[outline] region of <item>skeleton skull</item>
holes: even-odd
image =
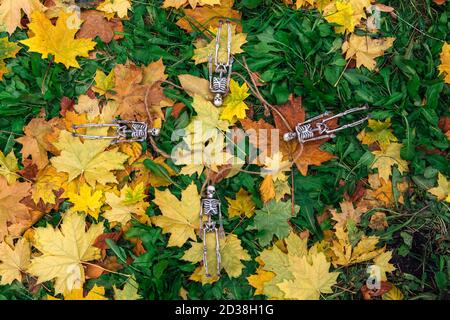
[[[222,106],[223,102],[222,94],[218,93],[214,96],[214,98],[213,102],[216,107],[218,107]]]
[[[150,135],[155,137],[159,136],[160,132],[160,129],[158,128],[151,128],[149,131]]]
[[[215,187],[213,186],[208,186],[207,189],[207,198],[213,198],[215,193]]]

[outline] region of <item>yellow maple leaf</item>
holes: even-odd
[[[168,177],[164,174],[165,175],[157,175],[151,172],[143,163],[144,160],[151,156],[147,154],[142,155],[136,162],[134,162],[132,167],[136,172],[136,177],[134,181],[135,184],[141,182],[147,185],[149,184],[154,187],[168,186],[172,184],[169,178],[177,174],[172,167],[171,167],[165,162],[166,158],[159,156],[152,160],[159,166],[163,167],[167,171]]]
[[[444,43],[442,50],[440,54],[440,64],[438,67],[438,69],[440,73],[444,73],[445,77],[444,79],[446,83],[450,84],[450,44],[448,43]]]
[[[443,200],[449,202],[450,202],[450,184],[446,177],[443,174],[439,173],[438,176],[438,183],[437,187],[432,188],[427,191],[434,195],[439,199],[437,200]]]
[[[263,250],[259,256],[263,264],[262,269],[266,271],[271,272],[275,274],[271,279],[267,281],[262,284],[263,289],[262,290],[264,295],[268,296],[268,298],[274,299],[280,299],[284,298],[284,294],[278,286],[277,284],[282,283],[285,279],[289,280],[293,280],[293,276],[289,268],[288,253],[281,251],[276,245],[271,248]]]
[[[94,78],[95,84],[92,88],[93,91],[98,93],[101,95],[105,95],[109,92],[114,89],[115,83],[115,74],[113,69],[107,76],[102,70],[98,69],[97,70]]]
[[[285,176],[284,172],[291,170],[291,162],[287,161],[288,160],[283,160],[283,156],[282,152],[278,151],[278,152],[273,154],[271,157],[267,156],[264,160],[264,166],[261,173],[262,176],[271,175],[273,181],[280,180],[286,180],[286,176]]]
[[[332,215],[332,219],[337,222],[335,226],[338,227],[346,227],[349,220],[353,221],[356,224],[360,223],[361,215],[367,211],[368,207],[360,207],[354,208],[353,203],[348,201],[343,201],[345,202],[340,203],[341,213],[339,213],[334,209],[330,210]]]
[[[384,150],[389,146],[391,142],[398,142],[397,138],[392,134],[392,129],[390,129],[391,123],[391,119],[389,118],[384,121],[385,122],[372,119],[368,119],[368,128],[372,129],[369,131],[364,130],[358,135],[358,139],[364,144],[369,145],[377,142],[381,149]]]
[[[355,22],[353,17],[354,13],[353,8],[350,2],[346,1],[341,1],[339,0],[327,6],[324,10],[324,17],[328,22],[337,24],[338,26],[335,27],[335,31],[338,33],[343,33],[347,31],[349,32],[353,32],[355,27]]]
[[[408,171],[408,162],[402,159],[401,158],[400,151],[403,145],[399,143],[390,143],[385,150],[371,152],[375,155],[375,159],[370,168],[377,168],[379,176],[386,181],[390,180],[389,178],[392,172],[392,166],[396,164],[399,171],[401,173]]]
[[[402,300],[404,299],[404,295],[403,294],[396,286],[392,285],[391,289],[389,291],[382,295],[382,299],[385,300]]]
[[[188,4],[193,8],[195,9],[197,5],[199,6],[208,5],[212,6],[213,5],[220,5],[221,1],[222,0],[164,0],[163,7],[163,8],[167,8],[172,7],[177,8],[177,9],[183,6]]]
[[[297,279],[295,273],[299,272],[291,261],[299,262],[304,256],[308,265],[314,264],[321,265],[323,270],[322,257],[323,253],[318,251],[314,245],[309,251],[307,246],[308,238],[302,238],[293,232],[291,232],[288,237],[277,243],[271,248],[263,250],[257,260],[260,265],[259,270],[272,273],[271,276],[267,274],[263,277],[258,277],[253,280],[257,281],[256,286],[251,283],[254,287],[258,289],[258,293],[266,295],[269,299],[281,299],[288,298],[282,288],[286,289],[298,281],[302,282],[301,277]],[[308,298],[315,298],[316,293],[312,291],[318,288],[316,281],[312,275],[309,279],[303,279],[308,285],[302,284],[305,288],[296,293],[297,295],[312,295]],[[328,274],[328,268],[327,273],[323,273],[324,277],[330,276],[329,283],[331,286],[331,281],[335,274]],[[326,282],[321,287],[322,292],[329,291],[326,287]],[[307,270],[315,269],[305,264],[301,267]],[[321,263],[317,264],[313,262],[313,258]],[[286,282],[286,287],[279,285]],[[288,295],[294,294],[291,291]]]
[[[142,299],[142,296],[138,294],[138,291],[139,285],[136,280],[134,276],[131,276],[125,284],[123,288],[124,289],[119,289],[115,286],[113,286],[114,294],[114,300],[137,300]]]
[[[15,280],[22,282],[22,274],[26,272],[30,262],[31,250],[29,242],[25,239],[21,237],[13,247],[9,245],[5,242],[0,242],[0,285],[4,285],[11,284]]]
[[[339,33],[353,32],[355,27],[360,23],[362,18],[366,18],[366,13],[365,8],[369,8],[371,5],[371,0],[343,0],[331,1],[321,0],[317,2],[316,6],[321,10],[323,9],[324,16],[327,21],[340,25],[339,27],[335,27],[335,31]]]
[[[382,253],[378,256],[374,258],[374,265],[378,267],[380,270],[381,276],[381,280],[383,281],[387,281],[386,273],[390,273],[394,271],[396,268],[390,263],[389,262],[392,258],[392,251],[387,251]]]
[[[275,201],[281,201],[282,197],[283,199],[285,195],[290,195],[292,190],[288,182],[287,176],[284,176],[287,178],[283,179],[277,179],[274,183],[275,196],[274,197]]]
[[[0,175],[4,176],[9,184],[13,183],[17,180],[18,176],[17,172],[19,171],[17,158],[16,157],[13,151],[11,151],[6,157],[0,149]]]
[[[70,202],[75,205],[70,210],[77,212],[83,212],[94,217],[97,221],[101,206],[103,205],[102,197],[103,199],[103,192],[100,190],[94,190],[90,186],[86,184],[82,184],[79,188],[79,192],[68,192],[67,195]]]
[[[248,193],[245,189],[241,188],[236,195],[236,199],[231,199],[233,198],[225,197],[229,205],[228,210],[228,214],[229,218],[238,217],[244,215],[249,218],[254,215],[255,208],[255,204],[252,198],[250,193]]]
[[[121,144],[119,150],[123,153],[129,156],[127,163],[131,165],[132,164],[140,158],[142,154],[142,144],[138,142],[132,142],[134,143],[129,143]]]
[[[336,240],[333,240],[331,250],[333,254],[332,259],[333,265],[338,266],[346,266],[370,260],[376,257],[385,251],[385,248],[376,249],[379,239],[377,236],[362,236],[358,243],[354,246],[350,243],[348,231],[341,227],[336,227],[335,230]]]
[[[160,58],[160,59],[151,63],[147,66],[143,68],[143,82],[141,83],[151,85],[157,82],[160,82],[165,80],[169,77],[168,76],[165,72],[165,66],[164,66],[162,58]]]
[[[352,59],[356,59],[356,65],[358,68],[363,65],[370,70],[374,70],[376,66],[375,58],[379,57],[383,55],[385,50],[389,49],[393,44],[396,38],[390,37],[377,39],[373,39],[367,36],[359,36],[355,34],[351,34],[350,38],[342,44],[342,50],[346,55],[346,60]]]
[[[275,275],[273,272],[265,271],[261,267],[256,270],[256,274],[247,277],[248,283],[256,289],[254,293],[254,295],[259,295],[264,294],[264,283],[268,282],[268,281],[272,280]]]
[[[212,129],[213,134],[210,139],[196,144],[192,144],[186,148],[177,149],[175,153],[171,153],[175,155],[175,164],[180,165],[186,165],[181,171],[180,173],[190,175],[196,172],[200,175],[205,167],[217,172],[219,171],[219,167],[228,164],[237,166],[243,163],[243,161],[229,153],[224,140],[225,136],[222,132],[216,129]],[[192,136],[187,136],[186,138],[192,139]]]
[[[209,85],[210,85],[208,80],[188,74],[177,75],[181,85],[188,95],[189,94],[193,98],[196,94],[209,101],[213,99],[213,95],[210,90]]]
[[[192,118],[190,123],[186,128],[187,133],[191,134],[184,139],[188,145],[192,146],[196,144],[205,142],[218,134],[217,130],[225,131],[228,127],[228,122],[219,119],[219,109],[214,106],[211,102],[199,95],[194,95],[192,106],[197,114],[197,115]]]
[[[51,162],[58,172],[65,172],[69,174],[69,182],[81,175],[89,185],[94,186],[97,181],[102,184],[111,183],[118,183],[111,170],[124,170],[123,162],[128,159],[126,155],[117,151],[117,148],[111,150],[105,151],[110,142],[105,140],[87,140],[83,142],[77,137],[73,137],[72,134],[66,131],[61,131],[58,142],[54,144],[61,152],[59,156],[52,158]]]
[[[38,11],[43,11],[47,8],[43,6],[39,0],[2,0],[0,3],[0,25],[4,25],[8,33],[11,34],[15,31],[17,27],[22,28],[21,24],[22,14],[22,10],[29,17],[33,12]]]
[[[315,0],[296,0],[296,3],[295,4],[297,9],[301,9],[299,8],[304,7],[310,5],[312,5],[310,6],[314,5]]]
[[[55,293],[62,293],[82,288],[85,279],[83,263],[101,258],[100,250],[93,245],[98,236],[103,233],[103,223],[91,224],[90,228],[86,231],[85,215],[74,212],[67,212],[64,216],[60,228],[53,228],[50,224],[46,227],[39,227],[34,230],[34,240],[33,245],[43,254],[32,259],[28,272],[37,277],[37,283],[41,283],[55,279]]]
[[[96,9],[100,11],[105,12],[107,17],[107,18],[112,19],[116,13],[118,17],[122,19],[127,18],[129,8],[130,10],[131,8],[131,1],[129,0],[106,0],[104,1],[98,5]]]
[[[262,200],[266,203],[267,202],[275,198],[276,194],[275,186],[274,183],[273,179],[271,175],[266,175],[262,182],[260,186],[260,192]]]
[[[147,197],[143,183],[140,183],[134,188],[126,186],[122,189],[119,196],[111,192],[105,193],[106,203],[112,208],[105,211],[103,216],[111,222],[117,222],[125,226],[127,222],[131,220],[134,213],[142,223],[150,223],[150,219],[145,213],[145,212],[149,205],[149,203],[142,201]]]
[[[317,253],[313,255],[299,257],[291,255],[288,256],[290,265],[289,268],[294,278],[293,280],[285,280],[281,283],[277,284],[280,289],[284,292],[285,298],[289,299],[310,300],[318,300],[323,293],[332,293],[332,287],[336,282],[339,272],[331,272],[329,271],[331,263],[327,261],[325,254],[321,253]]]
[[[210,55],[214,57],[216,44],[216,40],[215,38],[210,41],[208,45],[201,47],[195,49],[192,59],[194,59],[196,64],[207,62]],[[236,26],[231,24],[232,33],[232,37],[231,54],[236,54],[244,52],[241,46],[247,42],[246,38],[246,34],[242,33],[236,33]],[[223,31],[222,30],[220,38],[219,61],[227,61],[227,32]],[[212,27],[208,30],[215,35],[217,32],[217,28]]]
[[[232,79],[230,82],[230,93],[226,97],[224,101],[224,107],[221,114],[221,120],[229,120],[230,124],[234,124],[238,120],[246,118],[246,111],[248,108],[244,101],[249,95],[248,91],[249,89],[246,83],[241,86],[238,85],[240,84]]]
[[[100,115],[100,111],[99,102],[96,98],[92,99],[92,98],[86,95],[80,95],[78,98],[78,103],[74,106],[74,110],[79,114],[86,114],[87,120],[96,122],[96,118]],[[108,129],[102,128],[89,128],[85,131],[90,134],[98,129],[99,133],[106,133]]]
[[[176,246],[180,247],[189,239],[196,240],[195,230],[199,229],[200,197],[195,184],[191,183],[182,193],[181,200],[179,200],[168,190],[160,191],[155,189],[155,198],[153,202],[158,206],[162,213],[162,215],[152,217],[152,222],[163,229],[163,233],[169,233],[171,234],[169,239],[168,246]]]
[[[8,38],[6,37],[2,37],[4,38],[0,38],[0,80],[4,79],[3,78],[3,75],[9,72],[5,62],[5,59],[7,59],[15,57],[18,52],[19,52],[21,48],[15,43],[13,42],[9,42]]]
[[[63,184],[68,180],[67,174],[62,172],[58,173],[54,167],[49,165],[38,172],[35,183],[32,186],[32,197],[33,201],[37,204],[41,199],[44,204],[56,204],[56,197],[54,191],[58,191],[59,189],[63,188]]]
[[[335,0],[314,0],[314,7],[318,9],[319,11],[323,11],[330,3],[334,1]],[[308,1],[310,0],[305,0]]]
[[[105,297],[105,288],[101,286],[97,286],[96,283],[92,288],[87,294],[85,297],[83,294],[83,289],[81,288],[72,289],[72,290],[64,293],[64,300],[107,300],[109,299]],[[47,297],[48,300],[61,300],[57,298],[49,295]]]
[[[89,51],[94,49],[96,43],[90,39],[74,39],[78,29],[72,27],[68,22],[70,15],[63,11],[60,15],[55,26],[42,12],[36,11],[31,16],[31,21],[28,26],[33,35],[28,39],[19,42],[29,47],[29,52],[36,52],[42,54],[42,58],[47,58],[51,54],[54,56],[55,62],[64,64],[66,68],[73,67],[78,68],[80,67],[76,59],[77,56],[85,57],[89,57]]]
[[[242,248],[240,239],[236,235],[230,234],[220,240],[220,250],[222,263],[221,265],[230,278],[236,278],[240,276],[244,267],[241,261],[246,261],[251,260],[250,256],[246,250]],[[219,279],[216,272],[217,271],[216,248],[216,239],[214,233],[207,233],[206,239],[207,249],[207,256],[209,272],[212,277],[206,277],[205,270],[203,266],[198,267],[191,276],[190,279],[196,281],[203,283],[201,284],[213,283]],[[203,243],[197,242],[191,242],[191,248],[186,251],[182,258],[184,260],[196,263],[203,261]]]

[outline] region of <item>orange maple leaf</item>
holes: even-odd
[[[241,119],[240,122],[249,138],[249,143],[260,150],[260,155],[259,153],[258,159],[263,159],[266,157],[272,157],[272,146],[271,131],[276,128],[262,119],[255,121],[247,118],[245,119]],[[253,159],[249,159],[252,161]]]
[[[8,185],[6,178],[0,175],[0,240],[3,240],[3,237],[9,233],[8,228],[8,224],[17,222],[21,220],[26,220],[30,218],[29,211],[28,207],[21,203],[20,202],[21,200],[29,195],[31,185],[27,181],[26,183],[16,182],[12,185]]]
[[[24,160],[31,155],[32,163],[36,165],[39,170],[43,168],[49,163],[47,152],[53,149],[47,136],[53,132],[53,127],[56,122],[52,120],[48,121],[42,118],[33,118],[24,129],[25,136],[16,139],[19,143],[23,145],[21,152]]]
[[[210,25],[216,27],[218,24],[219,20],[229,19],[233,21],[233,23],[236,23],[237,32],[242,32],[242,27],[240,23],[235,22],[241,20],[241,13],[238,11],[232,9],[234,4],[234,0],[222,0],[220,5],[198,7],[194,9],[184,9],[185,16],[176,22],[177,25],[182,28],[189,32],[193,32],[194,30],[192,26],[199,29],[204,31],[209,29]]]
[[[173,102],[164,95],[161,81],[165,80],[164,67],[161,71],[162,60],[151,63],[148,67],[142,68],[137,66],[133,63],[128,61],[125,65],[118,65],[114,68],[115,78],[115,83],[114,94],[108,96],[119,103],[117,114],[124,119],[134,119],[144,121],[148,121],[148,112],[153,116],[161,119],[165,118],[161,108],[173,105]],[[152,71],[160,75],[156,78],[151,75]]]

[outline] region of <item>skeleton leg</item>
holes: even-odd
[[[357,126],[363,123],[369,119],[370,117],[368,116],[364,118],[359,120],[342,126],[332,130],[328,130],[325,132],[329,134],[332,133],[337,132],[348,128]]]
[[[367,110],[369,109],[368,105],[365,105],[361,107],[352,108],[345,111],[332,116],[328,118],[323,120],[324,123],[336,118],[339,118],[351,113]]]
[[[108,127],[118,127],[120,126],[116,123],[110,124],[92,123],[86,123],[88,124],[72,125],[72,129],[77,130],[75,129],[86,128],[91,128]]]
[[[219,234],[220,238],[222,238],[226,235],[225,234],[223,227],[223,220],[221,210],[221,205],[219,202]]]
[[[220,43],[221,33],[223,22],[224,21],[220,20],[216,36],[215,54],[215,60],[214,62],[216,66],[220,63],[218,61],[219,59],[219,55]]]
[[[203,265],[204,263],[206,277],[210,277],[208,266],[207,255],[207,251],[206,234],[206,228],[203,227]]]
[[[108,127],[113,128],[117,128],[117,131],[120,127],[120,125],[115,123],[111,124],[104,124],[90,123],[88,124],[72,125],[73,133],[72,131],[72,136],[77,137],[81,137],[81,138],[97,140],[102,139],[109,139],[114,140],[120,138],[120,135],[110,136],[90,135],[80,134],[76,132],[75,131],[75,130],[83,128],[103,128]]]
[[[328,111],[324,112],[323,114],[316,116],[301,123],[298,125],[304,125],[312,122],[322,118],[330,114],[330,112]]]
[[[201,205],[200,212],[199,216],[200,214],[200,238],[203,239],[203,200],[201,200]]]
[[[210,90],[213,90],[213,68],[212,57],[210,54],[208,57],[208,63],[209,79],[209,86]]]
[[[231,58],[231,51],[232,35],[232,31],[230,22],[227,18],[226,22],[227,24],[227,66],[230,66]],[[228,72],[231,73],[231,70]]]
[[[128,139],[120,140],[120,138],[118,138],[116,139],[111,141],[111,144],[124,143],[140,142],[144,142],[146,140],[143,138]]]
[[[220,276],[221,266],[221,262],[220,245],[219,236],[217,228],[215,228],[215,232],[216,242],[216,252],[217,270],[217,275]]]
[[[91,139],[95,140],[104,139],[109,139],[114,140],[120,138],[120,136],[119,135],[111,136],[91,135],[81,134],[74,131],[72,133],[73,138],[74,137],[80,137],[86,139]],[[81,128],[91,128],[112,127],[119,127],[115,124],[86,124],[82,125],[74,125],[72,126],[73,130],[75,130]]]

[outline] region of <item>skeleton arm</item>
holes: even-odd
[[[227,83],[226,90],[225,94],[228,94],[230,89],[230,85],[232,70],[232,66],[234,61],[233,57],[231,57],[229,62],[229,66],[227,78]]]
[[[225,234],[223,226],[223,220],[221,210],[221,204],[222,203],[218,202],[219,219],[219,234],[220,238],[222,238],[226,235]]]

